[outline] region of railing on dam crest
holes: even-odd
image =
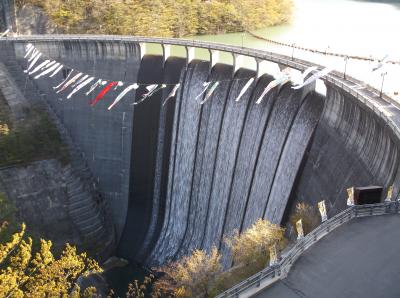
[[[217,296],[217,298],[236,297],[248,297],[256,293],[275,282],[286,277],[291,267],[301,254],[319,240],[338,227],[350,221],[351,219],[356,218],[388,214],[398,214],[400,207],[400,201],[388,202],[378,204],[366,205],[358,205],[352,206],[326,221],[304,237],[297,241],[295,245],[282,257],[276,265],[268,267],[250,277],[226,291]]]

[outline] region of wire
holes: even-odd
[[[44,54],[35,48],[41,55],[41,58],[45,59],[47,58],[53,61],[55,61],[67,69],[73,69],[78,72],[81,72],[75,68],[61,62],[60,62],[45,54]],[[211,83],[220,82],[218,83],[227,82],[237,81],[248,80],[253,78],[256,76],[248,76],[250,77],[237,78],[225,79],[221,80],[209,81],[207,81]],[[179,83],[148,83],[128,82],[123,82],[125,83],[132,84],[136,83],[140,86],[146,86],[154,84],[162,84],[168,86],[174,86],[178,84]],[[94,77],[96,73],[96,59],[95,57],[94,64]],[[201,63],[209,63],[206,61],[201,61]],[[126,76],[126,71],[124,77],[125,78]],[[99,78],[99,79],[104,80],[104,79]]]

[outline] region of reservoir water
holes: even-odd
[[[400,40],[399,36],[400,22],[400,1],[383,1],[325,0],[294,0],[295,4],[293,18],[290,24],[252,31],[258,35],[274,40],[296,45],[324,50],[329,47],[329,51],[355,55],[379,57],[389,54],[391,59],[400,60]],[[271,48],[270,45],[247,34],[236,33],[230,34],[199,36],[195,39],[231,44],[241,46],[243,41],[243,45],[247,47],[256,48],[267,50]]]
[[[389,55],[389,60],[400,61],[400,0],[377,0],[373,1],[355,0],[294,0],[294,11],[292,20],[290,24],[252,31],[257,35],[269,39],[308,48],[337,53],[382,59],[385,55]],[[332,66],[337,70],[343,72],[345,67],[345,62],[343,58],[327,57],[299,50],[293,50],[289,47],[277,46],[254,37],[246,33],[197,36],[192,38],[198,40],[209,41],[265,50],[280,53],[315,62],[323,65]],[[382,77],[380,72],[371,73],[374,62],[361,62],[350,59],[347,64],[347,73],[377,88],[381,88]],[[400,85],[398,79],[400,75],[400,64],[387,66],[383,91],[393,97],[399,99]]]

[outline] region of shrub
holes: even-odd
[[[296,226],[296,222],[301,219],[302,219],[302,223],[305,236],[307,234],[317,227],[320,223],[320,217],[318,212],[316,208],[304,202],[301,202],[296,205],[295,209],[293,214],[291,215],[290,220],[291,225],[295,228]]]
[[[209,254],[208,254],[202,250],[194,250],[191,255],[182,258],[175,262],[172,262],[160,268],[156,269],[164,274],[153,286],[153,297],[191,297],[196,296],[207,297],[215,281],[217,275],[221,272],[220,255],[214,246]]]
[[[256,263],[266,265],[269,259],[269,247],[276,243],[280,247],[285,246],[284,229],[277,225],[273,224],[266,220],[260,219],[252,225],[249,229],[240,234],[236,231],[232,237],[224,239],[231,250],[233,260],[235,264],[243,264],[248,265],[252,263]]]
[[[51,251],[52,242],[40,239],[40,249],[35,253],[32,248],[32,239],[25,236],[25,225],[22,224],[20,230],[12,235],[11,239],[4,243],[0,244],[0,296],[5,297],[65,297],[71,293],[71,297],[80,297],[80,291],[77,285],[77,281],[80,276],[86,276],[92,273],[102,272],[97,262],[87,257],[85,253],[78,254],[76,248],[66,243],[66,247],[59,258],[55,258]],[[92,288],[84,292],[84,296],[94,292]]]

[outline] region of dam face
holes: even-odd
[[[350,94],[328,83],[326,96],[315,93],[313,84],[297,92],[287,85],[275,89],[265,97],[261,104],[254,103],[273,77],[266,74],[255,81],[239,102],[234,101],[250,77],[256,76],[255,72],[240,68],[235,74],[231,65],[217,64],[210,69],[209,61],[193,60],[186,66],[186,59],[171,57],[164,62],[162,56],[146,55],[141,60],[140,47],[136,42],[74,41],[35,42],[35,46],[48,56],[64,63],[71,68],[111,81],[182,84],[176,97],[163,106],[163,102],[173,87],[168,87],[139,105],[131,105],[145,92],[140,88],[108,112],[107,108],[120,90],[112,91],[94,107],[88,105],[89,98],[81,92],[69,100],[54,93],[53,88],[64,78],[61,72],[54,81],[40,79],[35,82],[66,127],[85,157],[103,195],[109,203],[119,240],[117,252],[120,256],[149,265],[156,265],[188,253],[195,248],[210,249],[213,245],[227,252],[222,238],[236,230],[243,231],[261,217],[278,224],[285,224],[294,205],[303,201],[313,205],[322,200],[326,201],[329,217],[346,208],[346,188],[373,184],[387,187],[395,183],[394,195],[397,199],[398,166],[399,156],[397,138],[383,120]],[[2,46],[0,57],[4,62],[12,57],[24,68],[24,42],[10,42]],[[204,89],[203,82],[217,80],[221,82],[212,97],[202,106],[195,98]]]

